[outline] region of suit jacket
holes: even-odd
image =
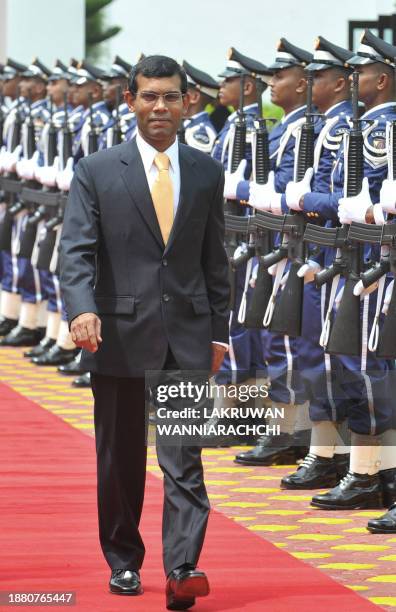
[[[164,363],[169,345],[181,369],[207,369],[211,366],[211,341],[228,342],[229,292],[227,256],[224,249],[223,172],[220,164],[205,154],[185,145],[179,145],[181,185],[179,203],[168,244],[164,245],[139,151],[134,140],[97,153],[79,161],[71,187],[65,215],[60,246],[60,279],[69,322],[83,312],[95,312],[101,318],[103,342],[96,354],[83,352],[82,368],[98,373],[123,377],[143,375],[145,370],[160,370]]]

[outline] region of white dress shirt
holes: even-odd
[[[143,164],[149,188],[151,193],[152,186],[158,175],[158,170],[154,162],[155,157],[159,151],[146,142],[138,131],[136,137],[136,142]],[[180,195],[180,181],[179,147],[177,137],[174,142],[164,153],[168,156],[170,161],[169,172],[173,187],[174,207],[174,217],[178,207]],[[228,348],[227,344],[213,340],[214,343]]]
[[[159,151],[153,147],[143,139],[139,132],[137,132],[136,139],[136,143],[141,156],[150,192],[155,181],[158,175],[158,170],[154,162],[154,160]],[[180,173],[178,140],[176,138],[173,144],[166,150],[164,152],[168,157],[170,161],[169,170],[169,174],[173,187],[174,209],[174,217],[178,207],[180,195]]]

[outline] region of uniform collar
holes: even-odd
[[[258,110],[258,106],[257,103],[254,103],[243,107],[243,112],[247,112],[255,110],[256,111]],[[238,111],[234,111],[227,119],[230,123],[231,122],[236,118]]]
[[[282,118],[281,123],[289,122],[290,119],[296,115],[305,112],[306,108],[306,105],[303,105],[292,111],[286,115]]]
[[[333,105],[325,111],[324,115],[328,117],[329,117],[336,114],[341,111],[342,106],[350,107],[350,101],[348,100],[343,100]],[[336,113],[333,112],[336,111]]]
[[[149,173],[152,166],[154,162],[155,156],[160,152],[148,143],[147,143],[138,130],[136,137],[136,144],[142,159],[143,164],[145,169],[146,175]],[[173,171],[175,171],[178,165],[179,153],[179,148],[177,139],[175,139],[174,143],[166,150],[164,152],[169,158]]]
[[[389,102],[378,105],[367,111],[362,115],[360,119],[365,119],[370,117],[373,115],[381,114],[382,112],[391,107],[395,107],[395,101],[391,101]]]

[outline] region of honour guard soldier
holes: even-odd
[[[312,423],[311,444],[309,453],[296,472],[282,479],[281,487],[292,489],[312,489],[333,486],[344,476],[349,464],[349,457],[343,444],[335,444],[340,437],[335,425],[346,417],[339,399],[333,396],[331,378],[331,358],[319,343],[323,321],[322,314],[325,310],[326,286],[318,290],[313,281],[313,272],[319,270],[325,254],[321,253],[305,265],[305,278],[302,334],[304,341],[301,345],[303,366],[301,375],[308,390],[310,402],[309,412]],[[312,93],[313,103],[322,116],[315,123],[317,135],[314,157],[314,167],[300,183],[289,182],[286,189],[286,204],[291,209],[304,214],[308,222],[317,219],[310,211],[305,214],[299,203],[304,196],[309,200],[312,192],[330,192],[331,176],[334,162],[344,134],[349,128],[349,120],[352,114],[349,79],[350,69],[345,67],[347,61],[352,57],[353,53],[337,46],[320,36],[316,39],[316,46],[313,59],[306,69],[313,73],[313,88]],[[312,182],[309,176],[313,173]]]
[[[282,108],[285,114],[281,122],[270,131],[269,140],[271,167],[268,183],[264,185],[246,181],[239,182],[235,192],[237,198],[248,201],[255,208],[267,210],[280,214],[282,210],[281,203],[288,182],[292,180],[295,161],[295,147],[298,128],[303,122],[306,109],[306,82],[304,72],[306,66],[312,59],[312,54],[282,38],[278,43],[275,61],[269,68],[274,72],[269,83],[271,90],[271,101]],[[262,340],[262,350],[268,361],[268,371],[271,382],[270,397],[275,407],[284,408],[284,419],[279,423],[281,430],[280,436],[261,436],[252,450],[238,454],[235,461],[244,465],[269,465],[275,463],[290,463],[303,456],[306,445],[306,432],[295,432],[299,406],[305,406],[305,394],[299,376],[299,339],[262,330],[261,334]]]
[[[21,132],[21,149],[22,156],[20,160],[16,158],[14,166],[20,178],[27,181],[35,181],[35,173],[38,167],[39,152],[37,146],[40,140],[41,131],[44,125],[47,111],[46,86],[50,70],[36,58],[23,74],[20,83],[20,92],[23,99],[22,112],[24,120]],[[6,336],[0,341],[0,345],[11,346],[33,346],[38,343],[43,334],[46,320],[46,306],[47,296],[44,289],[41,285],[38,271],[34,269],[29,258],[18,256],[17,261],[17,279],[10,280],[3,288],[6,292],[12,293],[13,284],[20,290],[22,301],[18,325]],[[21,210],[15,223],[15,229],[19,228],[20,238],[25,230],[28,217],[24,204],[20,203]],[[32,156],[29,150],[28,125],[34,125],[34,134],[31,146],[35,151]],[[20,250],[18,237],[15,241],[17,245],[16,251]]]
[[[347,404],[349,428],[351,432],[351,448],[349,472],[339,484],[327,493],[314,496],[311,503],[316,507],[328,509],[347,509],[373,507],[381,507],[383,503],[390,505],[395,499],[394,483],[396,472],[394,453],[386,458],[381,447],[386,433],[391,430],[395,407],[391,386],[392,372],[395,366],[393,361],[376,357],[374,353],[368,350],[368,327],[373,322],[378,292],[374,291],[361,300],[360,332],[361,336],[361,358],[351,356],[348,322],[345,331],[346,342],[342,350],[331,348],[332,352],[337,354],[334,359],[335,377],[341,382]],[[343,197],[344,173],[348,163],[348,158],[344,145],[340,147],[334,168],[332,193],[315,193],[304,195],[303,206],[305,212],[318,213],[318,221],[347,224],[353,221],[365,222],[367,209],[379,200],[380,189],[387,172],[386,123],[396,119],[393,97],[394,93],[394,60],[396,48],[365,30],[357,55],[348,60],[348,64],[359,71],[359,99],[366,105],[366,112],[362,115],[363,131],[364,178],[359,195]],[[371,255],[368,246],[365,250],[365,259]],[[348,133],[347,144],[351,137]],[[331,300],[328,309],[332,308]]]
[[[216,137],[216,131],[212,124],[208,112],[204,109],[217,98],[219,87],[218,83],[209,75],[193,66],[184,60],[182,65],[187,75],[188,91],[190,101],[187,113],[187,117],[183,123],[184,138],[185,143],[207,153],[211,153]]]
[[[104,90],[103,94],[104,100],[111,114],[108,122],[104,127],[104,131],[100,138],[105,140],[103,147],[108,148],[116,144],[120,144],[121,140],[125,140],[125,134],[131,122],[130,113],[128,106],[123,100],[123,93],[127,88],[128,77],[132,67],[133,66],[117,55],[114,59],[113,63],[107,73],[105,72],[101,79],[104,81]],[[124,119],[128,116],[127,120]]]
[[[13,133],[15,129],[16,107],[20,105],[18,101],[19,93],[19,85],[22,73],[28,70],[26,66],[9,58],[3,68],[1,76],[3,101],[3,115],[2,130],[0,134],[0,174],[6,171],[4,165],[8,157],[13,139]],[[8,250],[2,249],[4,245],[0,247],[1,271],[2,286],[3,290],[0,301],[0,336],[5,336],[17,325],[20,313],[21,297],[15,283],[13,283],[13,265],[12,254]],[[16,262],[16,254],[14,257],[15,270]],[[5,194],[5,198],[12,197]],[[4,208],[6,204],[0,204]]]
[[[252,169],[252,158],[251,141],[255,118],[258,116],[257,91],[257,77],[262,82],[262,90],[266,89],[270,74],[268,68],[263,64],[242,54],[232,47],[228,55],[228,59],[225,70],[219,75],[222,79],[219,91],[219,100],[222,105],[240,109],[230,115],[216,139],[212,152],[212,156],[221,162],[227,170],[226,176],[229,176],[232,165],[233,147],[237,118],[242,114],[246,125],[245,169],[240,164],[238,176],[250,176]],[[216,380],[219,384],[238,383],[244,383],[256,375],[256,371],[266,372],[266,365],[262,357],[260,334],[259,330],[247,329],[238,323],[237,316],[244,289],[246,270],[246,266],[241,266],[235,274],[236,278],[236,292],[235,303],[230,321],[229,351],[226,355]],[[219,438],[207,436],[207,444],[222,443]],[[247,213],[247,206],[239,206],[239,212],[244,215]],[[228,198],[229,187],[225,186],[224,197]],[[221,401],[223,405],[228,400],[233,404],[234,400],[227,398]],[[228,439],[223,443],[229,443]]]

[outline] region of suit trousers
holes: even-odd
[[[147,423],[145,406],[148,392],[144,378],[121,378],[91,373],[91,381],[94,398],[94,417],[96,438],[99,536],[102,550],[107,562],[112,569],[124,569],[139,570],[143,563],[145,548],[139,529],[144,497],[147,448],[146,443]],[[176,438],[174,445],[157,443],[157,455],[164,479],[164,497],[162,525],[163,562],[166,575],[184,563],[197,564],[204,540],[210,507],[204,483],[200,446],[187,445]],[[169,349],[163,370],[175,370],[179,368]],[[181,409],[177,400],[168,400],[168,406],[172,409]]]

